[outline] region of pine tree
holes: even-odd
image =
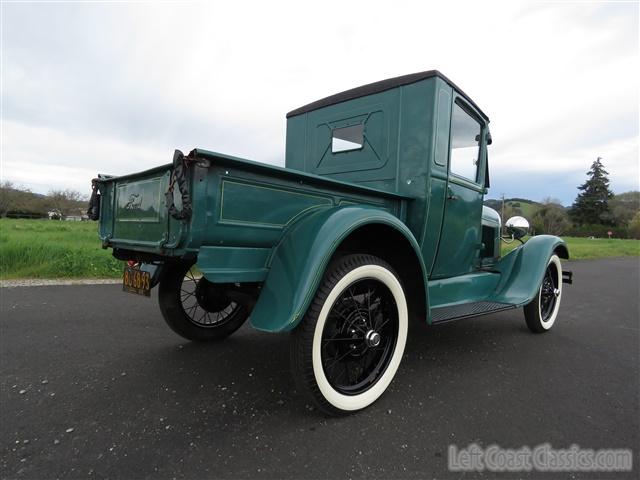
[[[599,224],[608,225],[612,224],[613,217],[609,209],[608,200],[614,197],[609,188],[608,172],[604,168],[601,157],[599,157],[592,164],[590,169],[587,173],[588,178],[585,183],[578,187],[580,192],[572,206],[570,213],[572,220],[577,224]]]

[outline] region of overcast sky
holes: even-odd
[[[45,194],[49,189],[70,188],[88,193],[90,180],[96,173],[125,174],[169,162],[176,147],[185,151],[198,147],[283,166],[287,111],[333,93],[389,77],[438,68],[467,92],[490,117],[493,142],[490,151],[492,187],[488,197],[519,196],[539,200],[551,195],[570,205],[592,161],[600,155],[611,176],[613,190],[618,193],[639,188],[639,23],[637,2],[389,2],[279,2],[105,3],[2,3],[2,178]]]

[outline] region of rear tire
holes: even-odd
[[[407,303],[399,278],[388,264],[379,258],[369,255],[347,255],[333,262],[328,268],[305,317],[292,333],[291,352],[292,369],[297,384],[322,412],[333,415],[349,413],[365,408],[377,400],[391,383],[401,361],[407,339],[408,317]]]
[[[198,277],[192,268],[193,263],[180,262],[182,263],[165,265],[159,285],[159,305],[164,319],[172,330],[186,339],[194,341],[212,341],[224,339],[236,331],[248,319],[248,312],[245,306],[228,298],[223,291],[202,277]]]
[[[562,268],[560,260],[558,256],[554,254],[549,261],[540,287],[537,294],[530,303],[524,307],[524,313],[527,326],[533,333],[543,333],[551,329],[556,320],[560,306],[562,293]]]

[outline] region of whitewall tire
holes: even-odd
[[[363,409],[375,402],[385,391],[394,377],[401,361],[406,342],[408,325],[408,309],[403,287],[391,267],[379,258],[368,255],[349,255],[341,258],[330,265],[305,317],[294,331],[291,346],[292,370],[299,386],[322,411],[331,414],[347,413]]]
[[[524,308],[525,319],[528,327],[533,333],[543,333],[551,329],[557,318],[560,306],[562,295],[562,268],[560,258],[554,254],[549,260],[544,276],[537,294]]]

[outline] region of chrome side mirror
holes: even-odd
[[[508,234],[514,238],[519,240],[528,234],[530,226],[529,222],[523,217],[519,216],[516,216],[509,218],[505,224],[506,229]]]

